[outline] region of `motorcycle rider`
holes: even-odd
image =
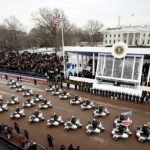
[[[150,135],[148,127],[145,125],[143,125],[142,130],[144,136],[148,137]]]
[[[101,104],[98,109],[100,113],[104,110],[104,108]]]
[[[17,106],[15,112],[18,113],[20,112],[20,108],[18,107]]]
[[[124,126],[120,125],[118,127],[118,132],[122,135],[124,132]]]
[[[76,124],[76,119],[73,115],[71,118],[71,122],[72,124]]]
[[[56,120],[57,122],[58,116],[55,112],[53,116],[55,122]]]
[[[76,102],[78,100],[78,96],[76,94],[74,98],[75,100]]]
[[[40,116],[39,115],[39,112],[40,111],[36,110],[33,115],[36,117]]]
[[[63,93],[64,96],[68,93],[64,90]]]
[[[92,123],[91,123],[93,128],[95,128],[93,129],[97,128],[98,124],[98,120],[97,122],[96,119],[93,119]]]
[[[86,100],[85,103],[86,106],[90,105],[90,101],[88,100]]]
[[[11,98],[13,101],[15,98],[15,96],[13,94]]]
[[[47,99],[44,99],[43,104],[46,105],[47,105]]]

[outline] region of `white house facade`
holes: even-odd
[[[127,27],[115,28],[110,28],[103,30],[103,44],[106,46],[113,45],[118,42],[120,42],[120,41],[125,43],[129,46],[150,46],[150,26],[145,26],[141,27],[137,26],[132,27],[131,26]]]

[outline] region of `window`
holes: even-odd
[[[118,34],[118,37],[120,37],[120,34]]]
[[[115,45],[115,41],[114,39],[114,43]]]
[[[111,33],[110,36],[111,38]]]
[[[107,34],[105,36],[107,39]]]
[[[148,36],[150,37],[150,32]]]
[[[107,44],[107,40],[105,40],[105,44]]]
[[[142,43],[144,46],[144,39]]]
[[[148,40],[147,44],[150,44],[150,40]]]
[[[126,43],[126,40],[124,40],[124,43]]]
[[[114,37],[116,37],[116,34],[114,34]]]
[[[111,40],[109,40],[109,44],[111,44]]]
[[[146,34],[143,34],[143,36],[144,38]]]

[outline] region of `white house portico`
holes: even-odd
[[[103,29],[103,33],[102,31],[104,37],[103,40],[103,44],[106,46],[112,45],[116,43],[121,41],[125,43],[129,46],[150,46],[150,27],[148,26],[141,27],[137,26],[131,27],[130,25],[129,27],[113,28],[108,28],[104,30]]]

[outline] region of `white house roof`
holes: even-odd
[[[111,32],[115,33],[114,32],[118,33],[119,31],[119,33],[122,32],[131,32],[129,33],[135,32],[133,33],[138,32],[136,33],[141,32],[150,32],[150,27],[142,26],[128,26],[128,27],[114,28],[108,28],[102,31],[102,33],[113,33]]]
[[[92,52],[96,53],[100,53],[98,52],[105,53],[111,53],[112,49],[112,47],[81,47],[77,46],[75,47],[65,46],[64,49],[64,51],[69,52],[77,53],[75,52],[82,53],[84,52],[89,53],[94,53]],[[136,55],[150,55],[150,48],[128,48],[127,53],[127,54]]]

